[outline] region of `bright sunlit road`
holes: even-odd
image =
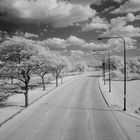
[[[97,83],[98,78],[91,75],[86,75],[84,76],[79,76],[78,78],[71,81],[59,87],[52,92],[48,95],[34,104],[4,125],[0,129],[0,140],[123,140],[127,139],[124,134],[123,131],[117,122],[111,110],[107,106],[98,87],[98,81]]]

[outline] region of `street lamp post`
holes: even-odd
[[[109,92],[111,92],[111,74],[110,69],[111,71],[110,66],[110,53],[108,49],[108,53],[109,63],[108,70],[109,68]]]
[[[102,60],[102,64],[103,72],[104,82],[104,86],[106,83],[106,78],[105,73],[106,75],[105,66],[105,60]]]
[[[124,106],[123,110],[126,111],[126,43],[124,37],[118,37],[120,36],[116,37],[106,37],[98,38],[98,40],[107,39],[115,38],[119,38],[123,40],[124,48]]]
[[[111,78],[110,65],[110,54],[109,50],[93,50],[94,52],[99,51],[107,51],[108,55],[109,62],[108,66],[109,74],[109,92],[111,92]],[[104,69],[103,70],[104,84],[105,86],[105,61],[104,63],[102,59],[102,66]]]

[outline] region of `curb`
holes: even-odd
[[[110,105],[106,99],[104,95],[99,82],[100,78],[98,78],[98,86],[103,98],[104,98],[104,100],[108,107],[110,107]]]
[[[60,84],[57,88],[56,86],[48,91],[44,94],[40,96],[29,104],[28,107],[24,107],[12,115],[8,118],[2,122],[0,123],[0,127],[1,127],[7,122],[12,119],[17,115],[23,111],[36,102],[40,99],[42,98],[52,91],[61,86],[72,80],[73,79],[70,79],[68,80],[62,84]],[[73,78],[74,78],[74,77],[73,76]]]

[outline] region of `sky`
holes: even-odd
[[[125,41],[126,41],[127,57],[134,57],[140,55],[140,39],[139,41],[140,33],[140,0],[0,0],[0,32],[5,31],[12,35],[19,31],[24,32],[26,38],[34,39],[39,40],[52,50],[57,51],[64,55],[68,55],[75,58],[80,59],[89,59],[89,56],[92,56],[92,50],[97,49],[109,49],[112,55],[123,55],[123,41],[119,38],[97,41],[97,37],[124,37]]]

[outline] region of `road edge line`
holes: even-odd
[[[102,96],[107,106],[110,107],[110,105],[107,101],[107,100],[104,95],[102,89],[101,91],[100,83],[99,82],[100,78],[98,78],[98,86]]]

